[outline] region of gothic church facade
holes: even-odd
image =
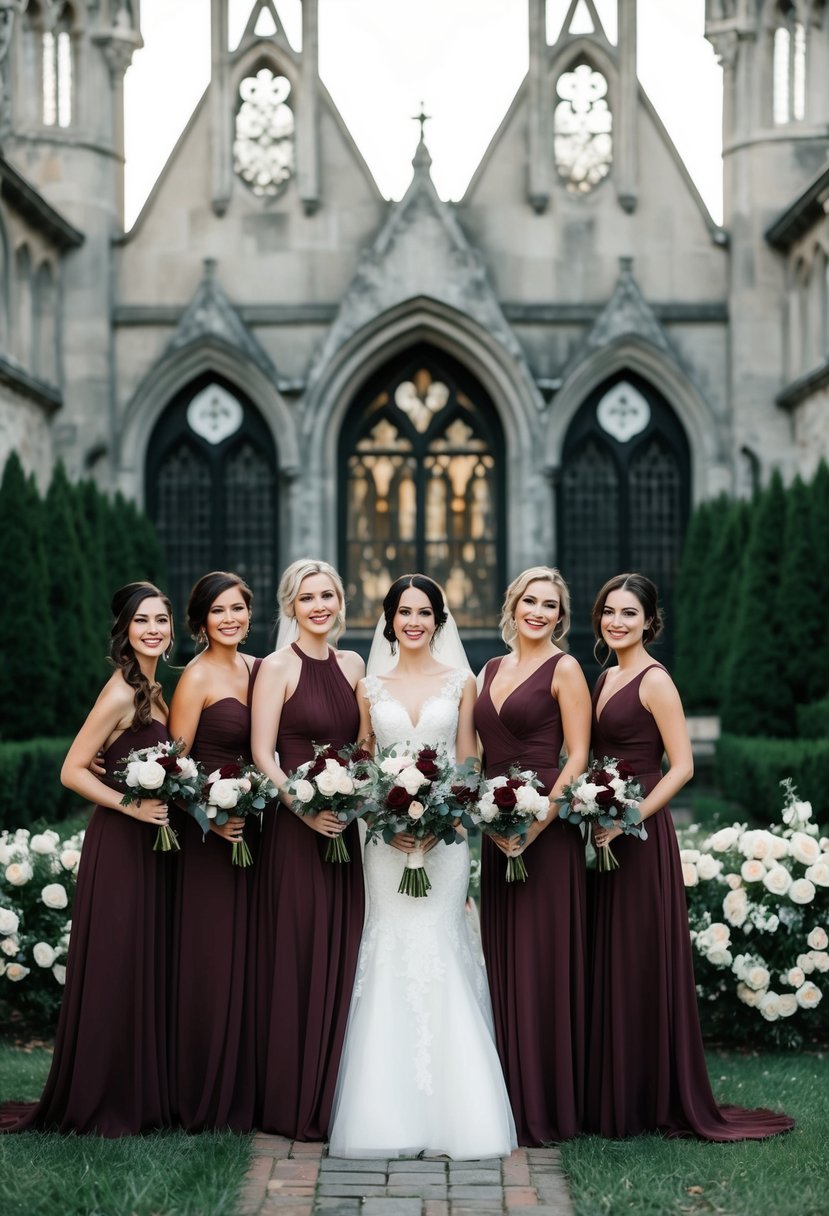
[[[529,0],[529,70],[460,202],[441,201],[432,183],[427,143],[421,138],[408,191],[398,203],[384,200],[318,73],[318,2],[303,0],[301,51],[290,45],[273,0],[256,0],[239,46],[229,48],[227,0],[211,0],[212,79],[131,231],[123,228],[123,77],[141,37],[139,0],[3,0],[0,6],[0,462],[13,448],[44,483],[54,462],[141,501],[158,524],[179,609],[193,579],[211,567],[239,569],[257,593],[257,650],[266,650],[277,572],[297,555],[320,555],[342,569],[349,596],[349,636],[358,644],[369,636],[390,577],[423,568],[442,581],[473,656],[493,653],[502,587],[520,568],[540,562],[559,564],[573,588],[576,653],[588,653],[587,618],[596,587],[621,568],[643,568],[669,593],[692,504],[719,493],[747,494],[776,468],[808,477],[829,449],[829,167],[829,14],[822,0],[706,0],[706,32],[724,65],[724,224],[714,223],[636,75],[636,0],[618,0],[618,39],[609,41],[592,0],[574,0],[558,35],[548,41],[544,0]],[[577,11],[592,29],[575,33]]]

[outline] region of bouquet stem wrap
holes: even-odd
[[[526,882],[528,874],[522,855],[511,857],[507,859],[506,882]]]
[[[413,851],[407,854],[406,863],[397,892],[415,897],[425,897],[432,886],[425,868],[425,856],[422,846],[419,842]]]

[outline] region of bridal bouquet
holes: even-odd
[[[594,759],[586,772],[565,788],[557,801],[561,803],[560,818],[581,824],[591,820],[607,828],[619,828],[626,835],[634,835],[643,840],[647,839],[647,832],[642,822],[638,804],[645,794],[631,766],[623,760],[605,757],[601,762]],[[601,871],[609,871],[618,868],[618,863],[609,845],[597,849],[597,868]]]
[[[331,746],[314,744],[314,759],[301,765],[286,783],[284,788],[294,799],[293,809],[302,815],[315,814],[323,810],[331,810],[346,826],[362,813],[361,793],[368,783],[372,766],[370,754],[362,748],[351,746],[338,751]],[[345,841],[339,835],[328,840],[325,856],[326,861],[339,863],[351,861]]]
[[[508,838],[513,837],[525,838],[532,820],[544,821],[549,813],[549,798],[539,791],[542,784],[534,772],[519,770],[515,765],[508,774],[489,779],[482,783],[476,807],[470,816],[483,832]],[[528,874],[522,855],[507,858],[506,882],[526,881]]]
[[[183,755],[184,745],[182,740],[161,742],[151,747],[133,750],[127,756],[124,762],[125,768],[115,771],[114,776],[125,784],[127,789],[122,799],[122,805],[128,806],[143,799],[158,799],[166,803],[175,802],[183,804],[188,811],[199,802],[203,773],[200,767],[191,757]],[[153,849],[157,851],[169,852],[179,850],[177,835],[170,825],[159,826]]]
[[[202,790],[202,802],[195,810],[194,815],[203,831],[207,832],[211,820],[220,825],[225,824],[231,815],[241,818],[261,814],[268,802],[277,797],[278,791],[269,778],[251,764],[240,762],[227,764],[209,774]],[[253,858],[247,843],[243,838],[232,842],[231,863],[245,867],[252,865]]]
[[[444,750],[431,747],[409,750],[403,745],[394,745],[379,751],[375,757],[370,782],[365,791],[369,841],[381,837],[387,844],[399,833],[410,833],[420,842],[432,834],[444,844],[460,841],[454,826],[464,814],[469,801],[468,791],[478,784],[477,761],[471,758],[459,766],[452,763]],[[425,897],[431,885],[424,866],[424,854],[421,843],[408,854],[398,892],[416,897]]]

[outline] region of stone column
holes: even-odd
[[[211,0],[211,73],[210,96],[212,166],[212,208],[217,215],[223,215],[229,206],[232,188],[231,105],[228,76],[228,0]]]
[[[528,130],[528,200],[535,211],[540,214],[547,210],[550,200],[550,177],[552,105],[547,77],[546,0],[529,0]]]
[[[297,162],[298,190],[306,214],[311,215],[317,210],[320,204],[319,108],[318,44],[318,0],[302,0],[302,82],[299,111],[297,118]]]
[[[636,0],[618,0],[618,31],[619,99],[615,120],[615,130],[614,175],[619,203],[627,213],[634,212],[638,199],[638,87],[636,46],[637,30],[637,15]]]

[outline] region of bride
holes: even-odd
[[[394,1157],[430,1152],[465,1159],[507,1155],[516,1144],[514,1123],[494,1041],[490,1000],[484,970],[471,941],[465,913],[470,858],[467,843],[445,845],[427,837],[425,866],[432,885],[425,899],[398,893],[403,854],[418,846],[414,837],[402,832],[389,844],[379,841],[366,846],[365,869],[369,903],[334,1102],[328,1149],[332,1157]],[[472,715],[476,685],[468,668],[445,666],[434,655],[448,616],[440,586],[421,573],[397,578],[383,601],[382,659],[378,664],[373,647],[368,676],[358,684],[362,739],[371,737],[378,748],[405,743],[416,747],[443,744],[453,759],[476,754]],[[384,676],[370,673],[387,667],[399,648],[398,660]],[[456,651],[462,664],[466,659],[455,630]]]

